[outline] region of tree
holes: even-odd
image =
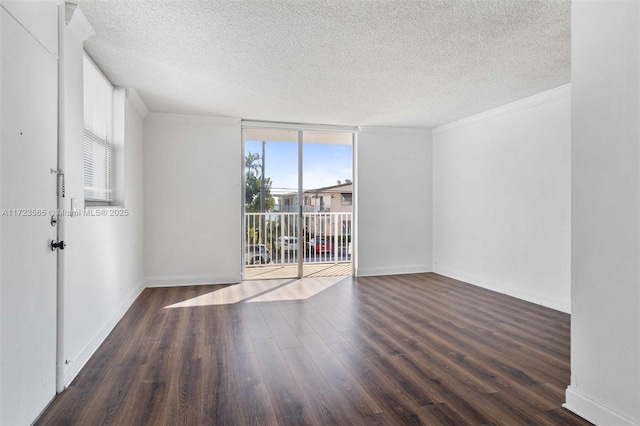
[[[256,153],[249,152],[246,156],[245,161],[245,166],[247,178],[250,174],[255,177],[261,174],[261,164],[260,162],[261,158],[260,154]]]
[[[261,208],[261,201],[260,197],[261,191],[261,178],[262,176],[261,155],[257,153],[253,153],[249,152],[245,158],[245,202],[246,212],[253,213],[260,212]],[[271,191],[272,182],[270,178],[265,178],[265,202],[266,211],[272,211],[275,205],[275,200],[271,195]]]

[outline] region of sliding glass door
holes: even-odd
[[[322,131],[265,127],[248,125],[243,127],[244,155],[244,225],[243,229],[244,275],[246,279],[291,278],[314,274],[351,275],[351,242],[353,190],[352,175],[353,153],[352,148],[353,132]]]
[[[353,205],[353,174],[352,170],[353,160],[353,133],[304,130],[302,134],[303,142],[303,162],[302,221],[305,252],[304,260],[306,275],[320,276],[325,274],[338,275],[351,274],[351,253],[350,249]]]

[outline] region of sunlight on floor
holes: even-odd
[[[200,296],[167,306],[164,308],[178,308],[233,304],[241,302],[249,303],[256,302],[265,302],[299,300],[305,300],[336,284],[346,278],[339,276],[331,277],[314,277],[298,279],[261,280],[245,281],[241,283],[228,286]]]

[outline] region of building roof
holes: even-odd
[[[353,183],[351,182],[344,183],[313,189],[304,190],[303,193],[306,194],[333,193],[353,193]],[[274,195],[274,197],[286,197],[297,196],[297,192],[288,193],[279,195]]]

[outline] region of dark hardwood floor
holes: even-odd
[[[525,425],[586,425],[590,424],[561,407],[569,380],[569,315],[434,274],[410,275],[344,279],[308,299],[261,302],[247,300],[230,304],[201,303],[206,294],[235,291],[227,286],[204,286],[146,289],[67,390],[58,396],[36,424],[43,425],[157,425],[328,424]],[[201,302],[189,307],[166,307],[198,297]],[[291,290],[291,295],[304,295],[304,281]],[[288,284],[282,285],[278,294],[286,294]]]

